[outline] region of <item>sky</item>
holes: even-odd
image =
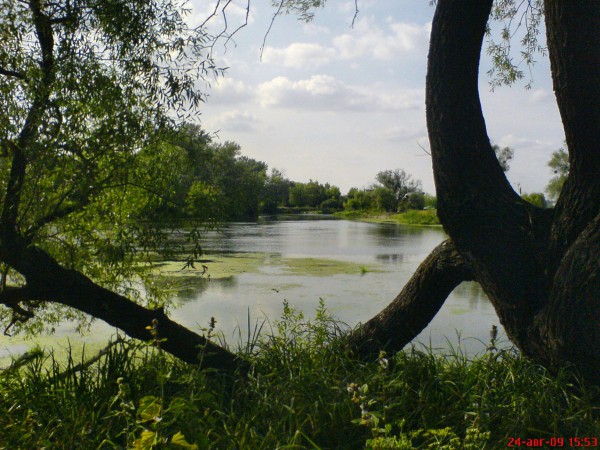
[[[247,25],[236,33],[231,40],[222,39],[212,48],[216,65],[228,68],[224,76],[211,80],[207,99],[197,120],[207,132],[217,132],[219,141],[235,141],[241,146],[242,154],[261,161],[284,172],[287,178],[301,182],[313,180],[338,186],[344,194],[352,187],[364,188],[374,183],[377,172],[400,168],[422,182],[425,192],[435,193],[425,119],[425,79],[429,36],[434,10],[427,0],[358,0],[358,13],[352,26],[355,10],[355,1],[329,0],[310,23],[301,22],[294,16],[279,15],[269,29],[276,8],[267,0],[255,0],[250,3]],[[507,175],[514,188],[523,192],[542,192],[552,174],[547,164],[552,152],[561,147],[564,135],[554,97],[547,58],[539,54],[532,72],[533,84],[529,91],[524,87],[531,74],[525,67],[525,82],[491,91],[487,71],[493,66],[484,54],[480,74],[480,93],[491,143],[513,148],[515,155]],[[193,26],[201,25],[214,10],[214,0],[191,0],[188,21]],[[227,9],[227,30],[232,31],[246,21],[246,0],[232,0]],[[218,33],[225,27],[222,16],[216,15],[207,24],[209,32]]]

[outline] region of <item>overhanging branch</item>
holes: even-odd
[[[202,362],[205,366],[230,371],[247,368],[247,363],[236,355],[169,319],[162,309],[147,309],[125,297],[102,287],[77,271],[66,269],[47,253],[36,246],[28,245],[26,240],[13,234],[8,240],[5,236],[0,237],[0,259],[25,277],[27,283],[24,288],[11,288],[6,291],[7,298],[14,302],[27,297],[68,306],[90,315],[124,331],[129,336],[146,342],[160,340],[160,348],[188,363],[197,364]]]
[[[383,310],[367,322],[359,327],[349,336],[348,343],[360,356],[366,359],[377,357],[381,350],[390,353],[396,353],[415,338],[429,323],[435,316],[453,289],[462,282],[472,280],[473,276],[472,270],[460,255],[451,241],[447,240],[438,245],[420,265],[414,274],[396,298]]]
[[[27,78],[25,74],[21,73],[21,72],[3,68],[4,67],[0,67],[0,75],[2,75],[19,79],[27,82]]]

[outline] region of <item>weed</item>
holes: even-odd
[[[582,384],[568,369],[554,375],[511,350],[497,350],[494,335],[486,353],[470,359],[458,350],[446,355],[410,348],[396,355],[381,354],[377,360],[367,363],[355,359],[343,344],[346,327],[330,316],[322,300],[313,320],[307,320],[302,312],[285,303],[281,319],[272,324],[270,332],[259,333],[264,325],[256,326],[250,342],[239,349],[252,363],[253,368],[247,376],[230,376],[180,362],[160,351],[158,334],[151,343],[120,340],[108,347],[99,358],[75,360],[69,355],[66,365],[59,365],[53,354],[37,356],[0,374],[0,449],[58,448],[105,449],[128,448],[148,450],[155,448],[192,449],[410,449],[414,448],[459,449],[504,448],[509,437],[598,436],[600,431],[599,389]],[[214,321],[206,331],[214,333]]]

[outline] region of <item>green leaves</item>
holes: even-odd
[[[522,66],[529,68],[535,63],[535,54],[545,55],[547,49],[537,41],[541,31],[543,15],[543,0],[533,0],[526,2],[517,2],[513,0],[496,0],[491,14],[491,20],[501,23],[501,30],[494,30],[493,23],[488,24],[487,33],[488,43],[487,52],[492,60],[492,68],[487,72],[491,79],[490,84],[492,89],[504,85],[511,85],[525,76]],[[514,39],[519,39],[521,48],[516,55],[513,48]],[[534,79],[530,78],[525,87],[529,89]]]
[[[569,156],[565,148],[560,148],[560,149],[552,153],[552,156],[548,164],[554,175],[550,180],[546,188],[546,192],[552,200],[556,201],[561,193],[564,184],[569,174],[570,166]]]
[[[85,274],[100,284],[139,299],[134,288],[146,276],[138,257],[149,256],[149,242],[158,247],[161,235],[148,241],[147,225],[139,222],[143,212],[164,200],[171,201],[169,183],[177,174],[163,171],[165,157],[175,163],[182,149],[164,148],[173,127],[195,112],[203,100],[202,81],[222,73],[209,58],[206,47],[211,38],[200,28],[190,28],[184,20],[185,2],[177,0],[137,0],[79,1],[59,0],[55,2],[0,0],[0,205],[3,210],[0,228],[48,252],[62,264]],[[9,279],[19,285],[27,281],[8,268]],[[62,314],[58,309],[48,317],[52,322]]]

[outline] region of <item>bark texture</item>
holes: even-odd
[[[565,132],[571,167],[569,175],[557,204],[551,232],[550,244],[552,287],[548,304],[538,321],[540,329],[552,351],[553,362],[564,360],[574,362],[590,373],[600,374],[600,252],[599,246],[600,196],[600,25],[600,4],[594,0],[571,1],[547,0],[545,6],[547,37],[555,93]]]
[[[600,208],[600,95],[600,64],[598,59],[600,44],[600,3],[593,1],[572,1],[550,0],[546,1],[546,18],[555,89],[567,138],[572,170],[555,210],[540,210],[526,203],[513,190],[504,175],[490,145],[478,93],[479,61],[486,24],[493,0],[439,0],[433,22],[426,89],[427,118],[438,201],[438,212],[445,229],[491,300],[509,337],[525,354],[552,368],[566,362],[575,363],[587,376],[597,376],[600,360],[600,341],[598,333],[599,302],[598,219]]]

